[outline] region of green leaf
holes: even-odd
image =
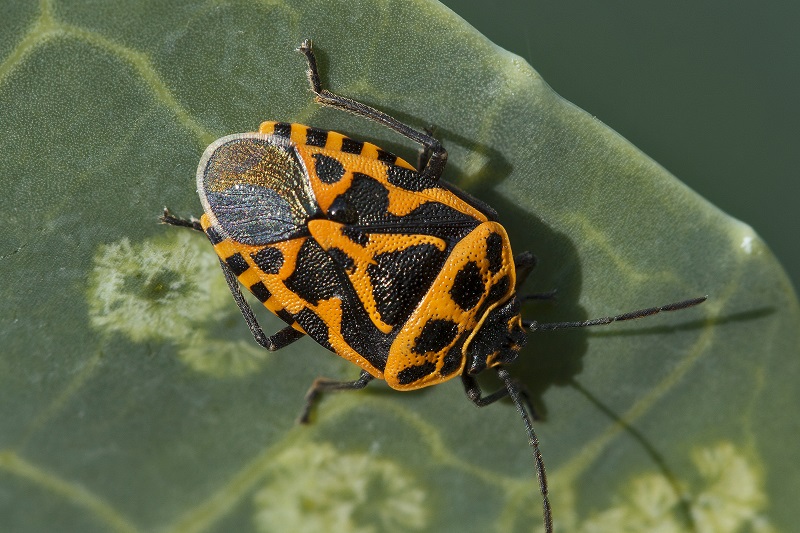
[[[557,301],[529,303],[523,314],[541,322],[586,319],[708,294],[710,300],[698,308],[605,328],[534,333],[512,371],[527,388],[543,419],[536,425],[547,464],[557,531],[791,531],[800,518],[794,500],[800,490],[797,416],[800,336],[798,302],[779,264],[753,230],[706,203],[603,124],[555,95],[531,67],[488,42],[450,11],[430,1],[44,2],[6,4],[0,24],[0,204],[4,225],[0,246],[0,526],[7,531],[528,531],[541,529],[539,497],[522,423],[506,401],[478,411],[465,399],[458,380],[427,390],[401,394],[376,383],[363,392],[325,396],[310,427],[294,425],[307,387],[317,375],[353,379],[359,370],[305,339],[274,355],[257,348],[230,297],[210,246],[202,236],[156,223],[164,204],[180,215],[201,214],[193,178],[200,153],[217,136],[256,129],[261,120],[300,121],[373,141],[412,160],[417,147],[373,123],[313,104],[300,55],[293,51],[305,36],[316,40],[324,81],[332,90],[374,105],[419,128],[432,124],[451,155],[446,177],[496,207],[517,251],[535,251],[540,263],[525,288],[532,293],[558,289]],[[260,317],[268,333],[280,327],[281,321],[265,312]]]

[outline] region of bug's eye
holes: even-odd
[[[356,212],[342,196],[338,196],[333,202],[327,212],[328,217],[333,221],[345,224],[354,224],[359,220]]]

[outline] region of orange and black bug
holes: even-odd
[[[543,501],[545,531],[553,531],[544,465],[532,425],[533,411],[524,389],[511,378],[505,367],[516,359],[530,331],[599,325],[686,308],[703,302],[705,297],[588,321],[544,324],[522,320],[517,289],[536,262],[530,252],[513,256],[507,235],[494,209],[440,179],[448,153],[432,135],[415,130],[380,111],[323,89],[309,39],[299,49],[307,59],[309,80],[317,102],[368,118],[392,129],[423,147],[417,167],[374,145],[331,132],[297,124],[264,122],[258,132],[229,135],[208,146],[198,166],[197,187],[205,212],[199,221],[178,219],[165,210],[162,222],[203,231],[213,244],[231,292],[257,342],[269,351],[276,351],[307,334],[324,347],[361,367],[361,376],[353,381],[315,380],[307,394],[301,422],[307,422],[315,398],[324,391],[360,389],[376,378],[399,390],[415,390],[460,376],[469,400],[482,407],[509,395],[523,420],[533,453]],[[264,333],[238,287],[240,283],[288,325],[270,337]],[[505,388],[485,396],[474,377],[489,368],[495,369]]]

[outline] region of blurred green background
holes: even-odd
[[[555,2],[531,0],[442,0],[447,5],[495,43],[525,58],[560,95],[596,116],[718,207],[755,228],[782,262],[796,289],[800,286],[800,217],[796,208],[800,196],[798,130],[800,111],[797,86],[800,82],[800,2],[709,1],[701,2],[640,2],[632,0]]]

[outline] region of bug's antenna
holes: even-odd
[[[538,323],[534,321],[523,320],[523,326],[533,331],[550,330],[585,327],[609,324],[613,322],[623,321],[636,319],[654,315],[659,313],[680,310],[701,304],[707,300],[708,296],[700,297],[669,304],[661,306],[637,310],[618,315],[598,318],[582,321],[568,322]]]
[[[539,447],[539,441],[534,431],[532,421],[529,413],[532,409],[529,403],[528,397],[521,393],[518,385],[504,368],[498,366],[496,370],[499,377],[504,383],[509,396],[523,420],[533,454],[537,476],[542,497],[543,513],[543,517],[546,533],[553,533],[553,525],[551,507],[548,495],[548,486],[544,463]],[[528,409],[526,409],[524,403],[528,405]]]

